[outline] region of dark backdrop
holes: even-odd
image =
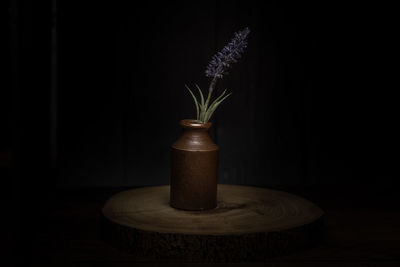
[[[160,3],[146,2],[139,5],[124,1],[112,5],[108,2],[92,4],[64,0],[58,4],[57,42],[58,46],[57,107],[57,184],[69,186],[123,186],[168,184],[169,146],[180,134],[179,120],[194,117],[194,105],[183,84],[197,83],[206,89],[209,81],[204,77],[204,69],[213,54],[224,46],[234,32],[247,26],[252,30],[248,48],[243,59],[218,86],[219,90],[227,87],[234,93],[217,111],[213,120],[213,137],[220,147],[220,183],[258,185],[329,184],[333,183],[392,182],[394,158],[389,153],[393,145],[392,100],[384,94],[381,81],[375,88],[373,84],[379,71],[371,72],[371,68],[381,68],[375,58],[384,29],[376,26],[375,12],[356,3],[332,5],[315,2],[305,3],[272,1],[208,1]]]
[[[360,6],[356,3],[331,4],[263,1],[209,1],[161,3],[145,2],[139,4],[126,1],[88,3],[80,1],[16,1],[9,0],[8,48],[5,52],[6,75],[1,97],[3,122],[1,149],[2,166],[14,166],[18,170],[41,167],[46,174],[49,166],[56,167],[56,175],[44,183],[63,186],[133,186],[167,184],[169,177],[169,146],[180,134],[179,120],[194,117],[194,105],[183,84],[197,84],[206,89],[209,81],[204,76],[204,69],[212,55],[226,44],[236,31],[248,26],[251,30],[248,48],[243,58],[218,85],[219,90],[228,87],[234,94],[215,112],[211,134],[220,148],[220,183],[257,185],[292,185],[366,183],[391,183],[398,172],[395,167],[397,157],[395,152],[396,102],[386,84],[384,60],[388,59],[387,49],[391,46],[392,38],[388,9]]]

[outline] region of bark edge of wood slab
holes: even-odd
[[[172,208],[169,204],[170,186],[155,186],[123,191],[111,197],[103,207],[101,219],[101,234],[105,241],[117,248],[131,253],[141,260],[174,260],[196,262],[223,262],[260,261],[273,257],[285,255],[317,245],[323,238],[323,211],[313,203],[298,196],[281,191],[255,187],[218,184],[218,207],[212,210],[202,211],[185,211]]]

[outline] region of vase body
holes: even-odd
[[[212,140],[208,131],[211,126],[210,122],[205,124],[199,123],[194,120],[183,120],[179,123],[183,128],[182,134],[178,140],[172,144],[171,149],[170,205],[175,208],[186,210],[203,210],[212,209],[217,206],[217,191],[218,169],[218,154],[219,148]]]

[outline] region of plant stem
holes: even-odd
[[[206,107],[206,111],[207,110],[209,102],[210,102],[211,96],[215,87],[217,81],[217,77],[214,77],[211,82],[210,85],[208,94],[205,106]]]
[[[209,90],[209,94],[213,94],[212,93],[215,87],[217,81],[217,77],[214,77],[211,82],[210,85]]]

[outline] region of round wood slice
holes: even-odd
[[[156,186],[124,191],[115,195],[108,200],[102,211],[102,231],[104,238],[114,246],[137,255],[141,259],[170,259],[188,261],[213,261],[217,262],[226,261],[230,262],[251,260],[257,261],[272,257],[286,254],[315,245],[322,239],[323,221],[323,211],[312,203],[300,197],[285,192],[254,187],[231,185],[218,185],[218,205],[216,209],[205,211],[184,211],[170,207],[169,202],[170,186]]]

